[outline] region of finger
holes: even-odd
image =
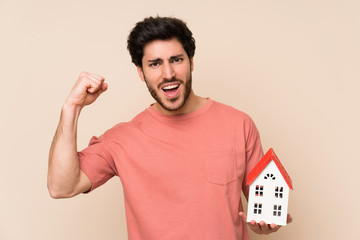
[[[255,221],[253,220],[249,222],[248,225],[252,230],[253,231],[257,233],[261,233],[262,231],[260,225]]]
[[[241,219],[245,222],[247,221],[247,217],[245,213],[244,212],[240,212],[239,214]]]
[[[99,75],[83,71],[82,73],[81,71],[79,78],[87,77],[91,77],[99,80],[104,80],[105,78]]]
[[[101,77],[102,78],[95,77],[97,76],[91,76],[91,75],[86,78],[88,78],[95,82],[99,83],[103,83],[105,80],[105,78]]]
[[[101,86],[103,85],[92,82],[89,82],[87,86],[87,92],[92,94],[98,91],[103,87]]]
[[[287,217],[287,223],[291,223],[293,220],[290,214],[288,212]]]
[[[90,76],[100,81],[104,81],[106,79],[104,77],[96,74],[88,73],[89,75]]]
[[[257,222],[253,220],[249,222],[249,225],[253,226],[256,227],[254,226],[259,227],[257,223],[255,223]]]
[[[262,220],[259,224],[262,231],[268,231],[269,230],[269,226],[263,221]]]
[[[102,86],[103,87],[99,89],[93,93],[91,93],[93,98],[96,99],[104,92],[107,90],[107,84],[103,84]]]
[[[108,84],[106,83],[101,83],[101,87],[100,85],[98,92],[100,92],[100,94],[104,92],[108,89]]]
[[[96,92],[100,92],[98,93],[100,94],[104,92],[108,89],[108,84],[107,83],[103,83],[102,85],[101,83],[101,88]]]
[[[101,81],[97,79],[90,77],[86,78],[86,81],[88,81],[87,86],[87,91],[90,93],[94,93],[102,89],[103,89],[103,83],[104,85],[103,81]],[[106,91],[106,86],[105,89]]]
[[[272,232],[274,232],[278,231],[281,226],[279,225],[274,224],[270,224],[270,228]]]
[[[88,73],[86,72],[82,72],[79,77],[79,83],[85,83],[87,89],[90,88],[96,88],[97,86],[102,84],[105,80],[105,78],[97,75]],[[91,92],[94,92],[92,89]]]
[[[90,88],[89,93],[94,94],[97,96],[98,96],[107,90],[108,86],[105,82],[104,84],[102,84],[95,88],[95,89],[91,89]],[[90,92],[90,90],[92,91],[93,92]],[[93,91],[91,90],[95,90]]]
[[[88,81],[88,84],[89,82],[91,87],[89,88],[95,88],[100,89],[102,87],[103,81],[97,79],[92,77],[88,77],[87,76],[86,81]]]
[[[270,229],[273,229],[277,227],[277,225],[273,223],[271,224],[270,225]]]
[[[107,83],[103,83],[101,89],[98,90],[99,94],[101,94],[107,90],[108,88],[108,84]]]
[[[102,86],[102,90],[103,92],[107,90],[108,88],[108,84],[107,83],[103,83]]]

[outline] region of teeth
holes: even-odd
[[[168,90],[173,89],[178,87],[180,85],[170,85],[165,87],[164,86],[163,90]]]

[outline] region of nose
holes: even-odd
[[[172,65],[170,64],[172,63],[167,63],[163,64],[163,78],[169,80],[173,79],[175,76],[175,72]]]

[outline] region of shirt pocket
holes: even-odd
[[[207,174],[208,182],[221,185],[226,185],[238,179],[237,177],[236,156],[234,149],[228,150],[220,150],[210,151],[205,154],[206,161],[207,167]]]

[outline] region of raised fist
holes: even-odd
[[[82,109],[85,106],[93,103],[97,99],[99,95],[106,91],[108,87],[107,83],[104,83],[105,79],[104,77],[86,72],[82,72],[79,77],[66,101],[66,104]]]

